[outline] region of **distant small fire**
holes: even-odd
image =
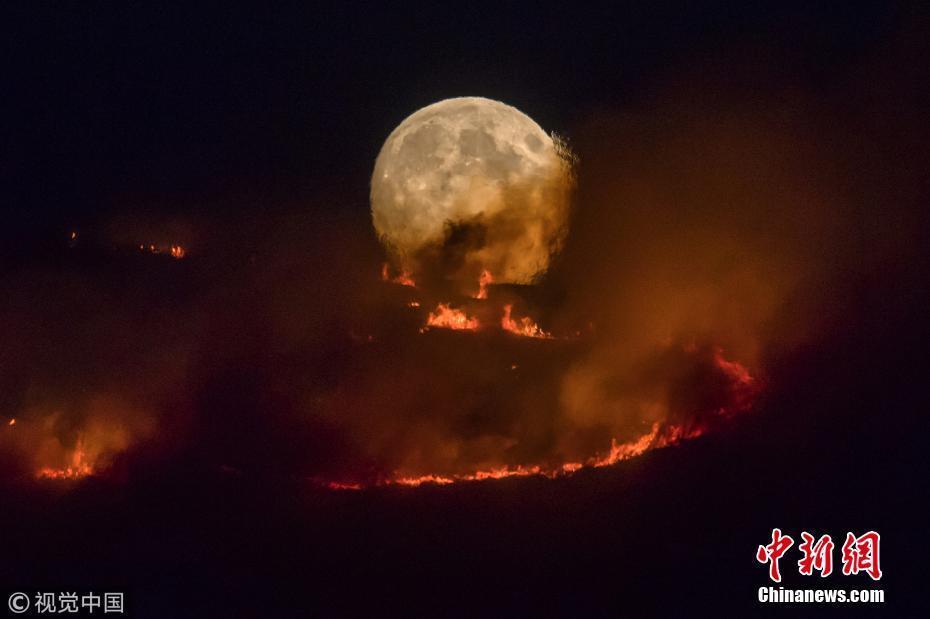
[[[151,244],[139,244],[138,247],[139,251],[158,255],[164,253],[171,256],[172,258],[180,260],[186,256],[187,251],[183,246],[175,244],[163,245]]]

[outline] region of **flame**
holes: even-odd
[[[74,241],[75,240],[77,239],[78,235],[77,231],[71,231],[70,236],[70,240]]]
[[[412,308],[416,308],[420,307],[420,303],[417,301],[412,301],[407,303],[407,306]]]
[[[384,481],[382,485],[418,486],[425,484],[448,485],[454,483],[518,477],[540,476],[551,479],[572,475],[585,468],[601,468],[639,456],[653,449],[674,446],[686,439],[695,438],[703,433],[700,429],[686,430],[684,426],[676,425],[663,426],[660,422],[654,422],[650,431],[631,441],[620,443],[612,438],[610,451],[605,454],[595,456],[584,462],[567,462],[553,468],[544,468],[538,465],[530,466],[519,465],[512,467],[500,467],[466,474],[443,476],[429,474],[420,476],[401,476]],[[362,489],[359,484],[351,484],[355,489]],[[339,484],[346,487],[350,484]]]
[[[358,490],[362,489],[362,485],[355,483],[331,482],[326,482],[326,487],[333,490]]]
[[[467,316],[463,310],[455,309],[444,303],[439,303],[435,312],[430,312],[427,319],[427,327],[434,327],[458,330],[475,330],[480,326],[477,318]]]
[[[734,397],[734,402],[730,407],[718,410],[718,414],[727,416],[735,413],[748,411],[752,406],[754,400],[759,391],[759,386],[749,372],[747,368],[737,362],[728,360],[723,357],[723,350],[719,347],[714,350],[714,360],[717,366],[731,379],[733,386],[732,392]]]
[[[383,281],[394,283],[405,286],[416,287],[416,284],[412,277],[411,271],[406,270],[402,270],[400,274],[395,277],[391,278],[389,264],[385,262],[382,266],[381,275],[382,282]]]
[[[656,421],[651,425],[650,429],[631,441],[619,442],[613,437],[609,451],[592,456],[585,461],[572,461],[549,467],[520,465],[499,467],[462,474],[443,475],[429,474],[417,476],[399,475],[379,481],[374,485],[396,485],[412,487],[428,484],[439,485],[504,478],[538,476],[553,479],[572,475],[583,469],[601,468],[640,456],[651,450],[672,447],[684,441],[699,437],[706,432],[708,426],[697,421],[689,423],[672,423]],[[717,415],[728,416],[749,410],[753,399],[758,392],[758,386],[746,367],[737,362],[725,359],[722,355],[722,350],[718,348],[714,354],[715,364],[732,379],[734,400],[731,405],[714,411]],[[363,484],[353,483],[330,482],[323,484],[330,488],[359,490],[365,488]]]
[[[79,479],[93,474],[93,467],[87,462],[87,454],[84,448],[83,439],[79,439],[75,448],[70,458],[70,465],[60,468],[44,467],[37,472],[37,477],[41,479],[52,479],[56,480],[75,479]]]
[[[451,477],[446,477],[431,475],[426,475],[418,477],[403,477],[397,478],[389,482],[391,484],[409,486],[418,486],[424,484],[446,485],[454,483],[456,480]]]
[[[16,420],[15,418],[11,418],[8,423],[9,426],[15,426],[16,424]]]
[[[470,317],[462,310],[453,308],[447,303],[439,303],[435,311],[429,313],[426,325],[421,331],[421,333],[431,327],[445,328],[459,330],[476,330],[481,326],[477,317]],[[544,339],[554,339],[551,334],[544,331],[529,317],[523,317],[515,321],[511,316],[512,305],[504,305],[504,313],[500,326],[505,330],[520,336]],[[413,308],[417,305],[408,304]]]
[[[159,254],[166,253],[175,259],[179,260],[185,257],[188,251],[183,246],[175,244],[165,245],[139,243],[138,249],[143,252],[146,252],[158,255]]]
[[[488,299],[488,285],[494,282],[493,277],[488,270],[483,270],[479,279],[479,289],[474,298],[479,299]]]
[[[595,457],[593,461],[589,464],[595,468],[612,465],[618,462],[638,456],[646,452],[654,443],[659,433],[660,428],[660,424],[657,422],[653,424],[651,431],[632,441],[624,443],[617,443],[616,439],[611,439],[611,448],[609,452],[603,456]]]
[[[511,317],[512,307],[511,303],[504,306],[504,314],[501,321],[501,327],[505,330],[521,336],[546,339],[552,339],[552,335],[544,331],[529,317],[521,317],[518,322]]]

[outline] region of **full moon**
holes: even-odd
[[[414,112],[390,133],[377,156],[371,182],[371,204],[374,228],[396,263],[415,272],[427,260],[452,246],[457,258],[455,269],[460,272],[488,269],[498,282],[528,283],[547,269],[551,255],[559,249],[565,236],[572,176],[569,151],[527,115],[501,102],[479,97],[446,98]]]

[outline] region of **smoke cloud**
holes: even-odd
[[[779,387],[777,368],[791,352],[843,329],[857,306],[857,284],[869,271],[896,277],[920,225],[918,169],[891,166],[893,147],[906,138],[848,134],[842,127],[863,126],[862,117],[839,118],[831,102],[773,89],[749,97],[724,78],[710,88],[703,72],[700,93],[689,79],[678,79],[648,102],[621,110],[588,112],[572,131],[579,163],[571,229],[546,276],[531,286],[491,285],[486,299],[474,300],[482,268],[506,275],[512,256],[535,252],[539,237],[502,213],[450,223],[441,241],[416,253],[416,288],[380,280],[383,255],[363,205],[328,214],[299,205],[165,225],[128,215],[117,222],[100,222],[101,236],[84,231],[72,247],[63,239],[60,256],[2,274],[0,377],[0,462],[4,477],[32,477],[41,469],[89,465],[98,473],[148,475],[171,463],[230,474],[285,475],[360,484],[405,475],[462,475],[502,467],[550,467],[585,461],[655,432],[667,442],[705,432]],[[477,331],[423,330],[428,312],[444,301],[480,318]],[[551,339],[518,337],[499,328],[504,306],[539,323]],[[189,245],[184,259],[134,249],[146,243]],[[863,221],[863,202],[879,199],[888,205],[880,221]],[[859,178],[858,169],[892,171]]]

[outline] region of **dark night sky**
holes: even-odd
[[[107,214],[157,202],[159,210],[189,212],[240,187],[288,196],[315,182],[346,183],[363,202],[371,163],[386,134],[410,111],[440,98],[471,94],[501,99],[529,112],[545,128],[570,134],[576,121],[597,110],[648,102],[663,78],[696,67],[718,78],[732,74],[730,87],[747,94],[791,86],[828,97],[848,86],[849,72],[885,46],[890,36],[907,26],[908,11],[878,3],[839,15],[828,7],[781,6],[748,10],[739,3],[714,3],[688,8],[669,3],[631,3],[598,10],[562,5],[532,7],[517,3],[462,7],[297,3],[258,10],[161,7],[34,7],[5,20],[3,177],[6,202],[28,226],[84,224]]]

